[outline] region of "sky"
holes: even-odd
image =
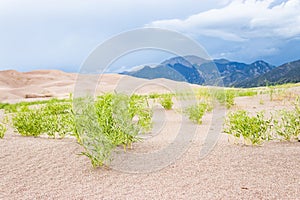
[[[168,0],[113,0],[107,1],[83,0],[0,0],[0,70],[13,69],[20,71],[28,71],[38,69],[58,69],[70,72],[77,72],[84,61],[93,50],[99,45],[110,38],[123,32],[138,28],[149,27],[162,28],[177,31],[193,39],[203,46],[211,58],[221,58],[248,63],[258,60],[264,60],[274,65],[278,65],[291,61],[300,59],[300,0]],[[114,63],[114,68],[124,70],[130,67],[140,65],[152,63],[159,63],[173,55],[160,52],[144,51],[125,56]]]

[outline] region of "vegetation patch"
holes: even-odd
[[[70,99],[61,100],[55,99],[45,101],[27,102],[23,102],[15,104],[0,103],[0,109],[4,109],[6,114],[11,117],[11,124],[20,135],[27,136],[32,136],[37,137],[44,134],[51,138],[62,138],[68,135],[75,136],[78,142],[84,149],[82,153],[90,159],[93,166],[100,166],[109,164],[112,152],[118,147],[122,147],[125,151],[132,146],[132,143],[140,140],[139,134],[145,133],[151,130],[152,126],[152,118],[153,112],[148,100],[153,99],[158,102],[166,109],[172,109],[174,94],[168,94],[132,95],[130,96],[122,94],[109,93],[98,97],[95,99],[90,97],[74,99],[74,102]],[[300,105],[298,99],[293,110],[280,110],[269,118],[266,118],[262,112],[251,115],[246,111],[243,110],[230,113],[225,120],[224,128],[224,132],[234,136],[237,141],[247,144],[260,145],[269,140],[283,140],[294,141],[300,134]],[[202,124],[202,118],[206,112],[210,112],[213,108],[212,104],[206,102],[217,102],[229,108],[234,105],[234,98],[240,96],[251,96],[256,95],[258,90],[250,89],[214,89],[202,88],[196,91],[196,96],[201,103],[196,104],[187,108],[183,111],[192,121],[198,124]],[[0,138],[3,138],[7,128],[5,125],[0,123]],[[275,89],[271,89],[269,94],[274,99]],[[182,94],[177,98],[192,97],[186,94]]]
[[[242,139],[245,143],[246,144],[261,145],[264,141],[272,139],[269,130],[270,124],[270,120],[265,120],[262,112],[259,113],[255,116],[251,116],[246,112],[248,111],[241,110],[236,112],[229,114],[225,122],[225,125],[224,132],[232,135],[236,138],[238,139]]]
[[[290,141],[297,140],[300,135],[300,106],[299,99],[298,99],[295,104],[295,109],[290,111],[286,110],[280,110],[277,114],[275,119],[274,120],[274,131],[276,134],[278,139]]]
[[[188,107],[185,111],[184,110],[185,114],[189,117],[189,119],[195,123],[200,124],[202,124],[202,118],[207,111],[211,111],[213,108],[210,104],[203,102],[198,104]]]
[[[97,98],[95,102],[90,98],[76,100],[75,113],[76,124],[75,135],[79,143],[83,146],[85,150],[82,154],[90,158],[93,166],[100,166],[109,163],[111,152],[118,146],[122,145],[126,152],[126,148],[131,147],[132,143],[139,140],[138,134],[150,130],[152,126],[152,109],[150,109],[147,99],[148,97],[136,95],[129,96],[121,94],[105,94]]]
[[[248,112],[244,110],[237,111],[230,114],[226,118],[223,131],[226,133],[233,135],[236,139],[241,140],[246,144],[260,145],[265,141],[272,140],[276,139],[290,141],[298,140],[297,139],[300,135],[300,109],[299,98],[295,104],[295,108],[289,111],[287,110],[281,110],[276,113],[271,117],[266,120],[262,112],[256,114],[256,116],[250,116]]]
[[[169,94],[163,94],[165,95],[161,95],[159,99],[160,104],[167,110],[171,110],[174,103],[173,103],[172,99],[173,95]]]
[[[5,103],[1,103],[0,101],[0,109],[4,109],[6,113],[14,113],[26,110],[29,107],[35,105],[41,105],[46,104],[57,103],[72,102],[71,98],[69,99],[62,99],[52,98],[54,99],[46,100],[37,101],[27,102],[21,102],[13,104]]]
[[[61,139],[67,134],[73,132],[74,126],[74,121],[72,111],[72,107],[71,103],[64,103],[48,102],[47,104],[41,105],[36,108],[21,107],[24,109],[14,114],[12,118],[12,122],[14,127],[21,135],[26,136],[34,136],[36,137],[42,134],[46,134],[51,137],[55,138],[58,134]]]
[[[7,129],[5,125],[0,123],[0,139],[2,139],[4,137],[5,133],[7,130]]]

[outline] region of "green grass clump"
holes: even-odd
[[[43,131],[43,123],[44,123],[42,115],[36,110],[31,110],[27,112],[20,112],[15,115],[12,120],[13,122],[13,126],[18,132],[19,133],[24,136],[39,136]]]
[[[225,125],[224,132],[230,134],[239,139],[242,138],[246,144],[250,142],[250,143],[254,145],[258,145],[262,144],[265,140],[270,140],[271,136],[269,130],[271,121],[269,120],[265,120],[262,112],[256,114],[258,115],[254,116],[250,116],[247,112],[248,111],[241,110],[234,113],[229,114],[225,122]]]
[[[284,140],[291,141],[297,139],[298,135],[300,135],[300,111],[297,112],[282,110],[278,113],[280,113],[279,118],[278,120],[275,120],[275,129],[277,136],[278,134],[279,139]]]
[[[7,113],[11,113],[22,112],[29,109],[28,108],[29,106],[38,105],[48,104],[57,103],[64,103],[71,102],[71,99],[60,99],[52,98],[54,99],[46,100],[33,101],[27,102],[21,102],[13,104],[5,103],[0,103],[0,109],[4,109],[6,112]]]
[[[248,96],[254,96],[258,94],[258,91],[253,90],[249,89],[240,89],[242,90],[237,90],[235,96],[239,97]]]
[[[231,108],[235,103],[234,104],[235,93],[233,91],[229,90],[225,91],[225,104],[227,108]]]
[[[206,87],[202,87],[204,88],[200,88],[195,90],[195,95],[196,93],[197,98],[202,99],[207,99],[211,97],[211,93],[209,89]]]
[[[107,136],[106,136],[104,128],[100,127],[97,117],[96,108],[92,98],[88,97],[86,98],[79,98],[74,100],[74,105],[75,125],[74,134],[77,139],[78,143],[85,149],[81,154],[86,156],[90,159],[92,164],[94,167],[98,166],[102,166],[105,162],[110,160],[110,156],[114,146]],[[109,120],[108,122],[110,116],[103,115],[103,123],[105,123],[105,117],[107,120],[107,125],[109,125]]]
[[[131,97],[130,95],[129,106],[129,110],[131,121],[135,116],[138,120],[137,122],[140,127],[141,127],[141,131],[144,132],[145,132],[149,131],[152,127],[152,118],[153,114],[152,110],[149,105],[147,96],[136,95],[132,95]]]
[[[185,111],[184,111],[187,115],[191,121],[192,121],[198,124],[202,124],[202,118],[204,115],[206,111],[210,111],[212,110],[212,106],[207,103],[203,102],[198,104],[188,107]]]
[[[4,137],[5,133],[7,130],[6,126],[0,123],[0,139],[2,139]]]
[[[257,144],[261,144],[265,141],[273,139],[277,139],[281,140],[292,141],[296,140],[300,135],[300,104],[299,98],[295,104],[295,108],[292,110],[281,110],[276,112],[272,117],[268,119],[264,119],[264,116],[262,112],[256,114],[256,116],[250,116],[246,111],[242,110],[232,113],[228,115],[224,125],[224,132],[232,135],[238,139],[244,139],[245,143]]]
[[[157,99],[162,95],[157,93],[156,93],[152,93],[147,96],[151,99]]]
[[[220,104],[224,105],[228,108],[230,108],[235,104],[234,101],[235,95],[235,91],[233,90],[228,90],[230,89],[225,90],[221,89],[216,89],[212,90],[212,95],[213,99],[216,99]]]
[[[300,135],[300,103],[299,99],[297,99],[294,110],[286,111],[288,110],[280,110],[277,114],[277,119],[274,120],[274,126],[275,132],[277,135],[279,139],[284,140],[290,141],[297,140]]]
[[[162,106],[167,110],[171,110],[173,105],[172,96],[171,94],[164,94],[163,96],[162,94],[159,101]]]
[[[5,108],[9,107],[10,104],[8,103],[4,103],[0,102],[0,110],[3,109],[7,109]]]
[[[51,137],[55,138],[57,134],[62,138],[67,134],[72,132],[74,128],[74,121],[72,111],[72,107],[70,103],[56,103],[53,101],[51,101],[46,104],[41,105],[37,108],[32,108],[30,109],[27,107],[20,112],[15,113],[12,119],[13,125],[16,130],[23,136],[34,136],[36,137],[42,134],[46,134]]]
[[[250,96],[254,96],[258,94],[258,91],[253,89],[245,89],[227,88],[200,88],[195,90],[195,93],[198,99],[208,100],[210,101],[215,100],[221,104],[222,105],[226,106],[228,109],[235,105],[234,98],[237,97]]]
[[[77,139],[78,143],[82,145],[85,150],[82,154],[90,158],[93,166],[101,166],[110,160],[111,152],[118,146],[123,146],[125,151],[135,141],[139,140],[138,134],[149,131],[152,127],[152,110],[149,105],[147,96],[135,95],[130,96],[119,94],[106,94],[98,97],[96,100],[90,97],[74,99],[72,106],[71,99],[65,100],[55,100],[32,102],[26,102],[15,104],[3,104],[2,108],[11,113],[12,124],[19,134],[26,136],[32,136],[36,137],[42,134],[46,134],[52,138],[63,138],[66,134],[74,135]]]
[[[148,97],[136,95],[129,96],[121,94],[105,94],[97,98],[95,102],[90,98],[82,99],[77,101],[74,112],[76,121],[75,134],[79,143],[83,146],[85,150],[82,154],[89,157],[94,167],[103,165],[110,161],[111,152],[118,146],[123,146],[124,150],[132,145],[132,143],[139,140],[138,134],[149,130],[152,126],[152,111],[149,107],[147,100]],[[135,117],[138,121],[133,121]]]
[[[130,101],[129,97],[124,95],[107,94],[99,97],[98,98],[95,104],[96,112],[99,125],[103,132],[115,146],[122,145],[125,147],[129,146],[132,142],[136,141],[136,137],[138,133],[139,129],[138,130],[137,125],[132,122],[132,116],[129,110]]]
[[[164,94],[152,93],[149,95],[147,96],[151,99],[155,99],[154,100],[158,99],[158,102],[167,110],[173,109],[172,108],[173,104],[172,97],[175,95],[171,94]],[[182,94],[176,94],[179,96],[184,95]],[[136,94],[135,96],[137,96]]]
[[[72,111],[72,105],[69,103],[49,103],[44,106],[40,111],[42,115],[42,117],[44,121],[43,125],[44,129],[43,132],[47,134],[49,136],[55,138],[57,133],[61,139],[62,138],[64,137],[68,134],[72,134],[74,130],[74,117]]]

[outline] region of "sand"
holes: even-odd
[[[205,140],[212,121],[212,114],[207,114],[204,118],[203,124],[196,127],[194,136],[190,142],[184,154],[162,169],[148,173],[127,173],[119,170],[103,168],[92,168],[88,157],[77,155],[84,150],[73,138],[55,139],[24,137],[17,134],[10,128],[0,143],[0,199],[300,199],[300,142],[270,142],[258,147],[239,145],[229,143],[227,135],[219,132],[219,138],[217,143],[205,158],[199,159],[199,152],[205,144]],[[24,95],[31,93],[41,94],[44,89],[55,97],[66,97],[74,88],[74,83],[76,79],[76,74],[68,74],[58,71],[38,71],[27,73],[21,73],[14,71],[0,72],[0,82],[1,102],[14,102],[26,100]],[[164,113],[166,120],[161,134],[150,136],[142,142],[135,143],[129,153],[148,153],[164,148],[176,134],[181,118],[178,112],[172,110]],[[262,110],[273,110],[291,106],[288,101],[271,101],[266,95],[259,97],[241,97],[236,99],[236,104],[232,109],[246,108],[252,112]],[[100,86],[108,91],[114,89],[122,76],[116,75],[105,75]],[[156,87],[152,86],[152,90],[163,90],[162,87]],[[163,160],[168,159],[168,155],[164,155],[159,159]],[[259,104],[260,98],[264,99],[264,104]],[[148,92],[145,88],[139,91]],[[168,80],[160,80],[159,84],[163,82]],[[151,166],[151,162],[144,164]]]

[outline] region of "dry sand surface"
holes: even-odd
[[[87,157],[77,155],[83,150],[73,138],[55,139],[26,137],[18,136],[11,128],[0,142],[0,199],[300,199],[300,142],[270,142],[259,147],[255,147],[231,144],[225,134],[220,133],[218,142],[209,154],[204,159],[199,159],[200,150],[204,146],[207,133],[213,123],[211,114],[207,114],[204,118],[203,124],[197,127],[195,137],[190,141],[188,149],[184,154],[169,165],[160,170],[149,173],[127,173],[112,169],[92,168],[90,162]],[[0,72],[0,102],[14,102],[24,100],[26,94],[38,94],[49,93],[57,97],[66,97],[74,88],[76,74],[68,74],[57,71],[38,71],[26,73],[21,73],[14,71]],[[141,152],[145,153],[160,149],[170,142],[170,138],[174,137],[181,119],[180,114],[172,110],[165,113],[167,119],[161,134],[150,137],[139,143],[134,144],[131,152]],[[236,99],[236,104],[233,109],[245,108],[251,111],[272,110],[291,106],[289,102],[277,101],[270,101],[266,95],[259,97],[241,97]],[[102,80],[101,91],[115,88],[121,76],[115,75],[105,75]],[[164,90],[160,87],[152,86],[152,90]],[[265,101],[263,105],[259,103],[261,98]],[[163,84],[167,80],[160,80],[159,83]],[[169,155],[164,155],[160,159],[165,159]],[[151,162],[144,164],[151,166]]]
[[[154,81],[142,79],[126,76],[114,74],[106,74],[93,76],[93,75],[78,75],[74,73],[67,73],[56,70],[40,70],[28,72],[20,72],[13,70],[7,70],[3,71],[0,71],[0,102],[8,102],[13,103],[23,101],[28,101],[54,98],[52,97],[61,98],[68,98],[71,93],[78,92],[81,90],[91,90],[91,94],[101,94],[107,92],[111,92],[115,90],[119,92],[128,92],[128,87],[130,87],[130,93],[135,92],[139,93],[162,92],[170,91],[168,88],[173,88],[180,89],[187,86],[189,84],[183,83],[179,83],[174,81],[163,79],[158,79]],[[195,85],[190,85],[192,87],[199,87]]]

